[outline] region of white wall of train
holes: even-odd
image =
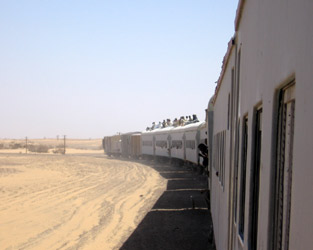
[[[313,14],[313,0],[262,1],[251,0],[239,2],[235,24],[235,34],[228,46],[214,99],[214,120],[211,189],[211,209],[217,250],[269,250],[284,249],[289,250],[312,249],[313,243],[313,122]]]
[[[142,132],[141,136],[142,144],[142,153],[143,157],[157,157],[161,158],[168,159],[186,164],[198,165],[202,165],[202,157],[200,160],[199,154],[198,145],[205,142],[207,137],[207,122],[196,122],[184,126],[172,127],[160,128],[150,131],[146,131]]]
[[[115,136],[107,136],[103,138],[103,147],[106,154],[110,156],[110,155],[130,157],[141,157],[161,160],[165,160],[182,164],[188,164],[197,167],[202,167],[202,159],[199,155],[198,145],[201,143],[207,143],[207,133],[208,129],[207,122],[197,122],[182,126],[173,127],[159,128],[153,130],[114,135]]]

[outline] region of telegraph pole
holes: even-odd
[[[66,135],[64,135],[64,155],[66,152]]]

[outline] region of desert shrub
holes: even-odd
[[[48,153],[49,149],[50,149],[49,146],[45,145],[30,145],[29,144],[28,149],[30,152],[43,153]]]
[[[13,142],[11,143],[10,143],[9,147],[10,149],[14,149],[23,148],[23,145],[19,143],[15,143]]]
[[[4,144],[2,142],[0,145],[0,149],[4,149]]]
[[[59,148],[55,148],[53,151],[54,154],[64,154],[64,148],[63,147],[61,148],[60,146]]]

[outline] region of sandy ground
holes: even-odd
[[[118,249],[123,245],[162,194],[166,188],[167,182],[157,171],[143,164],[106,158],[99,150],[99,140],[90,155],[28,154],[18,153],[22,150],[17,148],[17,154],[8,154],[4,149],[0,151],[0,249]],[[72,153],[85,153],[90,149],[77,146]]]

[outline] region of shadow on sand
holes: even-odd
[[[167,189],[158,200],[154,206],[141,222],[136,229],[126,241],[120,249],[124,250],[143,249],[155,250],[158,249],[181,249],[195,249],[199,250],[204,249],[215,249],[214,245],[212,220],[206,199],[207,191],[207,177],[194,172],[190,167],[175,166],[166,164],[151,164],[151,162],[145,162],[151,167],[160,173],[160,175],[168,180]]]

